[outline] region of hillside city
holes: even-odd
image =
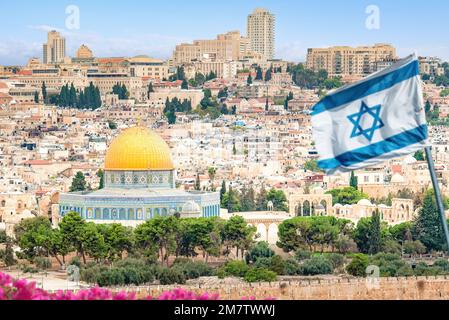
[[[94,285],[107,286],[201,283],[218,287],[240,282],[273,281],[296,276],[365,277],[368,265],[379,265],[381,276],[399,277],[449,274],[444,238],[431,188],[431,181],[424,153],[420,152],[354,172],[326,175],[317,165],[318,156],[312,134],[310,109],[327,94],[390,66],[400,59],[394,44],[381,43],[352,47],[343,44],[326,48],[308,48],[304,63],[291,62],[276,58],[276,16],[267,9],[257,8],[248,15],[246,32],[224,30],[213,39],[202,39],[177,44],[170,59],[162,60],[145,55],[130,57],[99,57],[85,44],[81,43],[74,57],[66,55],[66,38],[57,30],[42,35],[42,57],[30,57],[26,65],[0,67],[0,271],[35,280],[46,290],[77,289]],[[449,209],[449,114],[449,64],[438,57],[419,56],[419,65],[433,157],[442,192]],[[74,276],[72,265],[81,268],[81,278]],[[44,271],[46,280],[36,275]],[[106,268],[112,261],[115,269]]]

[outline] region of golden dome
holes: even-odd
[[[133,127],[123,131],[113,140],[106,154],[105,163],[105,170],[119,171],[120,170],[134,170],[138,171],[151,170],[173,170],[174,168],[169,148],[166,142],[158,135],[149,129],[142,127]]]

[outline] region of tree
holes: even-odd
[[[72,248],[74,248],[77,252],[82,258],[85,265],[86,259],[84,245],[85,219],[81,218],[79,214],[75,212],[68,212],[64,217],[60,223],[59,227],[61,231],[63,240],[67,243],[71,244]]]
[[[97,228],[102,235],[106,246],[107,254],[106,256],[109,261],[114,261],[118,259],[123,259],[123,252],[130,252],[133,250],[134,244],[133,230],[129,227],[114,223],[115,224],[110,224],[98,225]]]
[[[325,193],[327,194],[331,194],[333,199],[333,205],[338,204],[346,205],[347,204],[352,205],[350,204],[355,204],[362,199],[368,199],[369,197],[368,195],[352,187],[345,187],[347,188],[335,189],[331,190]]]
[[[120,85],[118,82],[117,84],[113,86],[112,90],[113,94],[114,94],[118,95],[119,99],[124,100],[128,99],[130,94],[125,84]]]
[[[149,99],[152,92],[153,93],[154,91],[153,84],[151,81],[148,86],[147,94],[147,98]]]
[[[186,90],[188,90],[189,89],[187,80],[185,78],[182,82],[181,87],[181,89]]]
[[[223,206],[223,201],[224,195],[225,195],[227,191],[226,190],[226,184],[224,180],[223,179],[220,191],[221,206],[223,207],[224,205]]]
[[[202,85],[203,85],[206,80],[205,76],[202,73],[198,72],[197,72],[194,79],[197,84],[201,86]]]
[[[403,242],[407,241],[411,241],[413,240],[412,236],[413,224],[410,222],[405,222],[390,227],[389,229],[389,233],[394,240],[397,241]]]
[[[135,235],[137,243],[142,249],[150,250],[155,249],[158,254],[162,264],[166,264],[168,267],[168,261],[170,254],[176,252],[176,236],[179,224],[179,220],[173,216],[168,217],[156,217],[138,226],[135,230]]]
[[[255,80],[259,80],[262,81],[263,79],[263,74],[262,70],[260,66],[258,66],[256,70],[256,75]]]
[[[271,67],[266,71],[265,76],[265,82],[267,82],[271,80],[272,76],[272,67]]]
[[[77,172],[75,176],[72,181],[71,187],[70,188],[70,192],[74,192],[85,191],[86,189],[86,185],[87,185],[84,174],[81,172]]]
[[[445,240],[441,222],[439,212],[437,208],[435,197],[433,189],[427,191],[423,201],[423,205],[419,212],[418,216],[414,223],[414,227],[412,232],[415,239],[421,241],[425,245],[428,250],[442,250],[445,246]]]
[[[267,202],[271,202],[273,203],[273,207],[275,211],[288,211],[287,200],[285,193],[281,190],[277,190],[273,188],[268,192],[267,197]]]
[[[247,78],[247,84],[248,86],[252,84],[253,82],[251,74],[249,74]]]
[[[354,189],[358,190],[358,178],[355,176],[354,171],[351,171],[350,182],[350,187],[354,188]]]
[[[360,251],[364,253],[375,254],[379,252],[382,244],[382,228],[380,220],[380,214],[377,212],[375,212],[372,217],[366,218],[361,218],[357,224],[357,226],[353,233],[353,237]]]
[[[425,159],[424,152],[421,150],[419,150],[415,152],[414,157],[417,161],[425,161]]]
[[[224,195],[223,199],[223,203],[224,207],[228,209],[228,212],[232,213],[235,212],[240,212],[241,210],[241,204],[239,196],[237,192],[231,187],[229,187],[229,191]]]
[[[216,174],[217,170],[215,169],[217,168],[212,167],[208,168],[208,172],[209,178],[212,184],[213,184]]]
[[[268,243],[264,241],[260,241],[254,246],[249,250],[245,257],[246,262],[249,264],[254,263],[260,258],[270,258],[275,255],[275,252],[269,247]]]
[[[13,244],[13,239],[5,235],[5,237],[2,242],[0,239],[0,244],[2,244],[3,243],[5,248],[0,250],[0,261],[3,261],[4,265],[8,267],[15,265],[17,261],[16,260],[14,255]]]
[[[312,159],[305,162],[304,167],[305,170],[313,172],[323,172],[318,166],[317,161]]]
[[[16,240],[26,258],[32,261],[35,257],[42,256],[47,256],[49,255],[55,257],[59,264],[63,266],[65,262],[65,256],[70,252],[71,248],[68,242],[62,239],[62,235],[59,229],[52,229],[49,219],[44,217],[38,217],[34,218],[22,220],[19,224],[15,226],[15,232]],[[63,257],[61,261],[59,255]]]
[[[104,189],[104,172],[101,168],[100,170],[98,170],[96,175],[100,178],[99,187],[98,189]]]
[[[243,212],[254,211],[256,210],[255,196],[256,196],[253,188],[252,186],[249,188],[244,187],[242,190],[241,195],[241,209]]]
[[[176,119],[177,119],[176,115],[174,111],[170,111],[165,114],[165,115],[167,118],[168,123],[170,124],[174,124],[176,123]]]
[[[108,125],[109,129],[114,130],[116,130],[118,126],[117,127],[117,123],[111,120],[108,120]]]
[[[376,210],[372,216],[369,231],[369,244],[368,253],[371,254],[376,254],[381,251],[381,223],[380,214],[377,208]]]
[[[234,247],[236,248],[236,256],[239,257],[239,250],[243,259],[245,248],[250,248],[254,242],[253,238],[256,232],[256,228],[252,226],[248,226],[243,217],[239,216],[234,216],[227,220],[222,231],[222,238],[227,246]]]
[[[34,101],[35,103],[39,103],[39,95],[38,91],[35,91],[34,96]]]
[[[96,224],[91,222],[89,223],[85,223],[81,235],[80,239],[82,243],[83,249],[86,254],[98,261],[106,257],[108,252],[107,247],[105,243],[103,235],[98,231]]]
[[[199,173],[197,173],[195,183],[194,189],[198,191],[202,190],[201,189],[201,186]]]
[[[348,266],[346,267],[346,271],[351,275],[358,277],[365,277],[366,275],[366,270],[368,266],[369,262],[369,260],[367,256],[363,254],[357,254],[353,255],[352,260]]]
[[[279,241],[277,242],[277,246],[282,249],[286,252],[297,251],[301,249],[307,248],[312,252],[312,235],[311,231],[312,225],[312,219],[307,218],[303,217],[295,217],[295,218],[284,220],[279,226],[278,233],[279,237]]]
[[[259,211],[263,211],[267,210],[267,201],[268,203],[267,196],[267,192],[265,188],[266,187],[262,185],[262,187],[261,187],[257,197],[256,200],[256,210]]]
[[[45,103],[47,100],[47,91],[45,82],[43,82],[42,85],[41,89],[42,93],[42,96]]]

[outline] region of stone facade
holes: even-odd
[[[273,298],[280,300],[436,300],[449,299],[449,276],[428,277],[403,277],[381,278],[377,286],[369,283],[367,279],[351,278],[326,279],[314,278],[298,280],[288,280],[269,283],[262,282],[250,284],[245,283],[224,284],[219,281],[215,284],[174,286],[159,286],[115,288],[114,291],[136,291],[139,297],[143,297],[147,295],[158,296],[165,291],[180,287],[184,289],[198,293],[218,293],[223,300],[239,300],[243,297],[254,296],[258,299]]]

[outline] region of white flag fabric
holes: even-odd
[[[311,113],[314,139],[319,156],[318,166],[330,174],[337,172],[345,172],[374,165],[389,159],[410,154],[428,145],[428,131],[426,123],[423,97],[419,72],[419,64],[416,55],[412,55],[389,67],[358,82],[339,89],[327,96],[314,106]]]

